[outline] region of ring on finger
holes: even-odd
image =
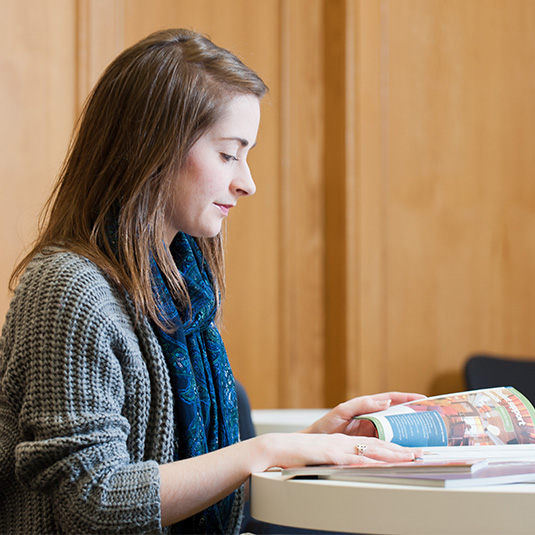
[[[357,444],[355,447],[355,451],[357,455],[361,456],[365,454],[365,452],[368,447],[367,445],[363,444]]]

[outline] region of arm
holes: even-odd
[[[388,461],[407,461],[415,459],[411,450],[392,444],[385,443],[374,438],[357,439],[348,435],[340,434],[279,433],[262,435],[196,458],[178,461],[160,466],[161,485],[160,489],[162,525],[169,525],[202,510],[231,492],[245,481],[251,473],[264,471],[273,466],[283,467],[322,464],[354,464],[375,462],[379,460]],[[366,457],[357,455],[355,446],[363,441],[372,447]]]
[[[20,433],[14,453],[16,476],[23,486],[42,496],[53,510],[54,521],[59,529],[68,532],[107,532],[131,530],[141,533],[158,531],[160,524],[159,467],[153,456],[143,454],[148,441],[143,424],[150,409],[147,372],[143,359],[127,349],[136,344],[136,337],[128,327],[128,316],[120,307],[120,301],[113,296],[101,275],[87,261],[63,254],[50,256],[44,262],[32,264],[32,272],[19,287],[12,304],[12,332],[6,352],[8,363],[4,383],[14,391],[10,399],[17,407]]]

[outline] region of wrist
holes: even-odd
[[[268,433],[253,438],[246,441],[252,449],[249,457],[252,461],[251,466],[251,473],[256,472],[262,472],[268,469],[279,465],[279,458],[280,440],[277,439],[278,434],[274,433]]]

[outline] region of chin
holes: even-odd
[[[199,229],[197,232],[187,233],[196,238],[212,238],[216,237],[220,233],[222,229],[220,225],[218,228],[206,229]]]

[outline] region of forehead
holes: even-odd
[[[213,137],[226,138],[237,141],[244,146],[253,144],[255,142],[260,119],[260,103],[258,98],[253,95],[239,95],[231,98],[224,106],[224,110],[222,115],[219,119],[207,133]]]

